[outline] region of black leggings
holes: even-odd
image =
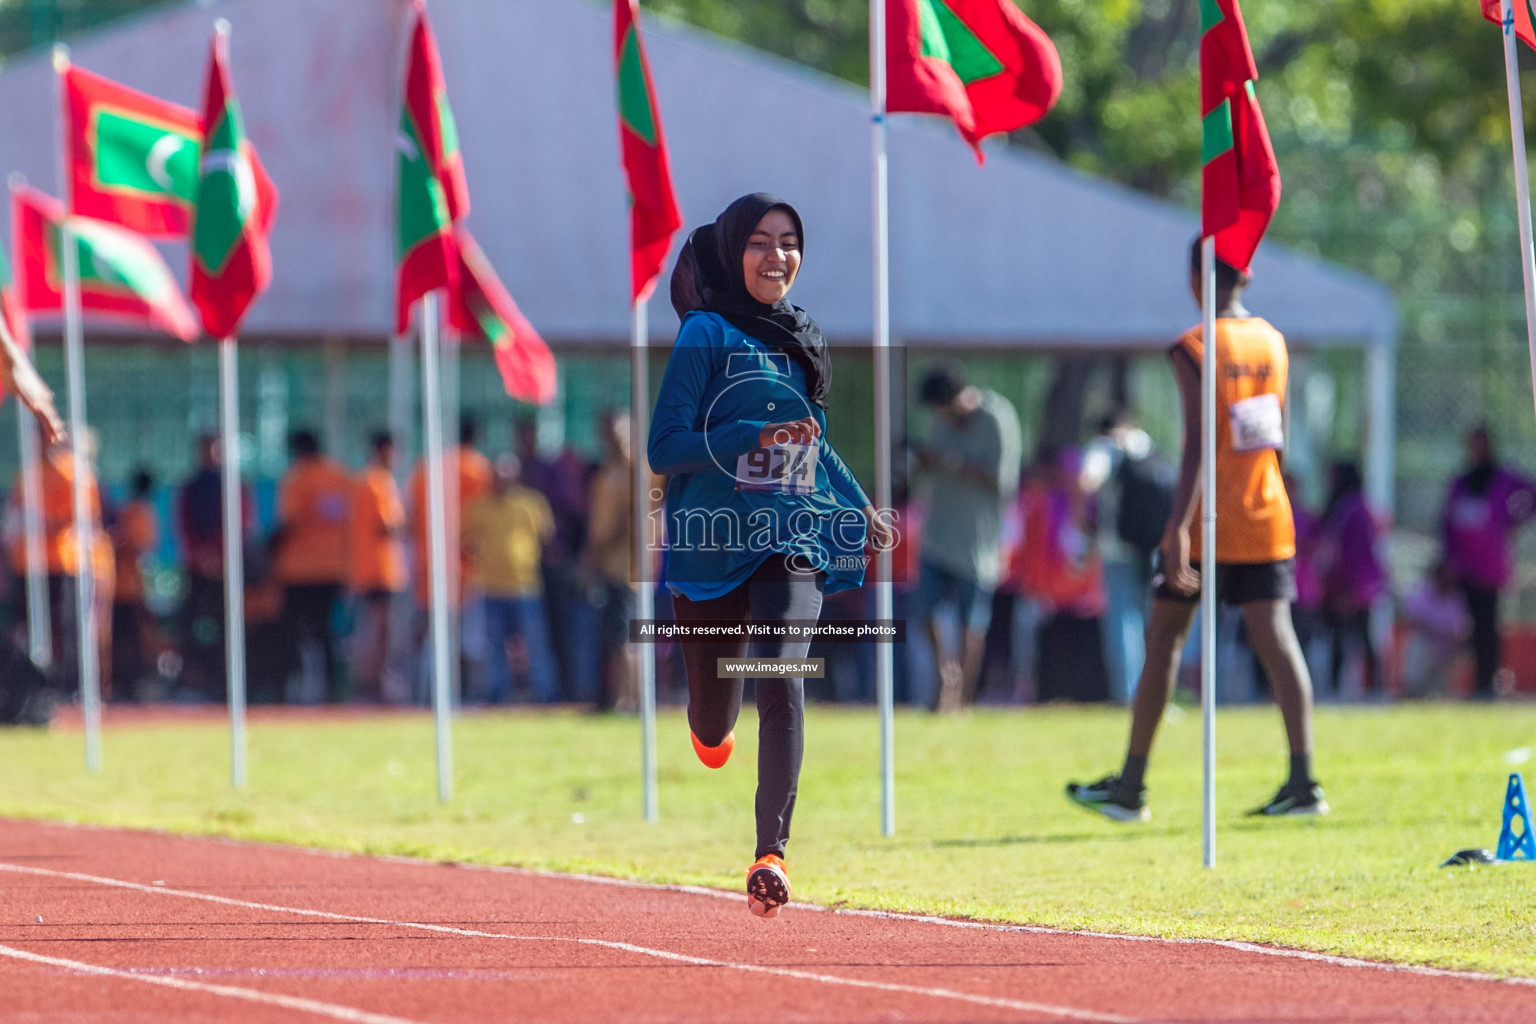
[[[759,720],[758,786],[756,796],[757,858],[772,853],[783,857],[790,830],[804,748],[804,678],[758,679],[755,686]],[[744,583],[720,598],[696,601],[679,596],[674,599],[675,617],[679,623],[706,620],[764,623],[819,619],[825,575],[791,573],[783,554],[770,556]],[[743,679],[719,679],[716,659],[747,657],[747,639],[718,641],[683,641],[682,646],[689,688],[688,719],[693,734],[706,746],[718,746],[735,726],[743,697]],[[753,657],[805,658],[810,641],[752,640]]]

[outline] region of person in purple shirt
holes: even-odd
[[[1362,691],[1380,691],[1379,662],[1370,631],[1370,614],[1373,604],[1385,593],[1390,578],[1378,554],[1378,528],[1376,518],[1366,502],[1360,469],[1354,462],[1340,461],[1330,468],[1330,497],[1317,531],[1315,563],[1322,589],[1324,614],[1331,632],[1331,677],[1336,696],[1341,690],[1341,673],[1352,642],[1363,651]]]
[[[1491,438],[1486,426],[1472,430],[1467,439],[1468,471],[1451,481],[1442,521],[1445,557],[1461,588],[1472,623],[1472,640],[1476,665],[1474,699],[1488,699],[1494,696],[1494,677],[1500,665],[1501,647],[1498,619],[1498,598],[1513,576],[1512,538],[1517,528],[1536,515],[1536,483],[1496,462]]]

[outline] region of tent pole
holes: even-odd
[[[1512,138],[1513,167],[1515,180],[1528,344],[1532,364],[1533,388],[1536,388],[1536,254],[1533,250],[1531,201],[1516,41],[1512,0],[1502,0],[1501,9],[1503,29],[1504,61]]]
[[[889,283],[889,207],[887,165],[886,70],[885,0],[870,0],[870,51],[874,282],[873,352],[875,369],[874,407],[875,429],[875,507],[879,515],[891,508],[891,451]],[[881,831],[887,838],[895,833],[893,644],[876,641],[876,688],[880,727]],[[877,551],[876,619],[893,620],[892,559],[889,549]]]

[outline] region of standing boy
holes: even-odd
[[[1262,815],[1320,815],[1329,811],[1322,790],[1311,774],[1312,692],[1308,671],[1292,624],[1290,606],[1295,597],[1295,529],[1281,473],[1288,355],[1282,335],[1263,319],[1250,315],[1240,300],[1250,277],[1219,259],[1216,265],[1216,594],[1223,603],[1240,607],[1251,643],[1270,680],[1283,717],[1290,748],[1290,777],[1269,802],[1251,813]],[[1131,735],[1122,772],[1089,784],[1068,783],[1067,796],[1076,803],[1118,821],[1148,821],[1144,775],[1153,739],[1176,680],[1177,663],[1198,609],[1201,566],[1191,558],[1200,551],[1201,403],[1202,328],[1191,328],[1170,351],[1182,400],[1185,433],[1178,485],[1153,584],[1153,605],[1147,630],[1146,659],[1134,700]],[[1198,306],[1203,300],[1200,244],[1197,239],[1191,254],[1190,285]]]

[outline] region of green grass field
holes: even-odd
[[[1327,820],[1253,821],[1241,816],[1281,782],[1284,762],[1279,717],[1267,707],[1225,711],[1220,716],[1218,868],[1200,868],[1199,721],[1193,713],[1168,721],[1149,776],[1153,822],[1141,827],[1116,826],[1069,806],[1061,785],[1115,768],[1128,722],[1120,710],[1060,708],[979,712],[952,718],[909,713],[898,716],[898,832],[892,840],[879,836],[876,721],[871,711],[813,708],[790,862],[798,898],[816,902],[1149,935],[1236,938],[1379,959],[1536,976],[1536,866],[1441,870],[1438,863],[1459,847],[1495,845],[1507,773],[1536,743],[1536,706],[1425,706],[1322,709],[1317,718],[1318,770],[1335,811]],[[752,851],[751,802],[755,776],[755,718],[747,710],[735,759],[719,773],[695,762],[680,712],[661,717],[660,825],[641,821],[636,722],[577,714],[469,714],[456,722],[457,796],[446,809],[436,804],[430,720],[416,715],[338,722],[256,722],[250,731],[251,786],[244,794],[228,788],[226,734],[216,723],[108,729],[104,774],[85,775],[78,733],[0,732],[0,815],[128,825],[381,853],[594,872],[650,880],[736,888]]]

